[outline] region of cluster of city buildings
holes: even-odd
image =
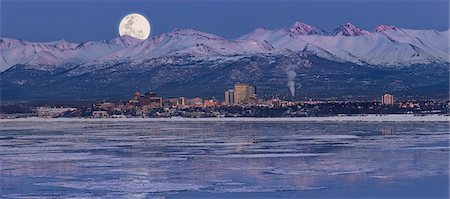
[[[254,106],[258,105],[263,106],[269,106],[280,105],[281,101],[277,99],[268,101],[258,100],[256,92],[256,87],[253,85],[245,83],[236,83],[234,88],[226,91],[224,102],[216,99],[203,99],[199,97],[192,98],[180,97],[173,97],[163,98],[152,92],[145,93],[135,92],[133,98],[124,103],[101,102],[93,104],[92,109],[92,117],[106,117],[113,113],[122,113],[143,116],[147,115],[155,109],[181,109],[204,108],[208,108],[222,106]]]
[[[279,105],[278,100],[270,100],[268,103],[258,99],[256,92],[256,87],[253,85],[245,83],[236,83],[234,88],[225,92],[225,98],[223,102],[216,99],[204,99],[197,97],[191,99],[184,97],[173,97],[163,98],[152,92],[145,93],[135,92],[133,98],[124,103],[101,102],[93,104],[93,117],[104,117],[112,112],[127,113],[132,112],[137,115],[145,115],[155,109],[165,108],[168,109],[178,109],[201,108],[224,106],[231,106],[240,105],[244,106],[265,105],[269,106],[274,104]]]
[[[392,94],[385,94],[381,96],[381,102],[361,102],[339,101],[294,101],[282,100],[275,98],[266,100],[258,98],[256,86],[246,83],[236,83],[233,88],[225,91],[223,102],[216,99],[204,99],[197,97],[193,98],[179,97],[173,97],[163,98],[155,93],[149,92],[143,94],[139,92],[135,92],[132,98],[128,101],[116,103],[106,101],[95,103],[91,106],[83,109],[63,108],[54,108],[40,107],[36,109],[36,115],[42,117],[57,117],[64,116],[91,117],[99,118],[108,117],[172,117],[176,116],[185,117],[254,117],[277,116],[288,117],[345,114],[369,114],[374,113],[378,114],[393,113],[415,113],[419,111],[437,111],[434,109],[439,109],[439,113],[448,111],[448,104],[428,102],[410,101],[400,101],[396,103]]]

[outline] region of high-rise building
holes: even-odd
[[[185,106],[186,104],[186,98],[184,97],[179,97],[179,105]]]
[[[381,99],[382,105],[393,105],[394,103],[394,96],[390,94],[386,94],[382,95]]]
[[[235,104],[235,91],[232,89],[231,89],[225,92],[225,100],[224,100],[226,105]]]
[[[234,94],[235,100],[235,104],[239,104],[248,102],[251,97],[256,98],[256,87],[252,85],[245,83],[237,83],[236,85],[235,83]]]

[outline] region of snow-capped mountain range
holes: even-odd
[[[316,27],[296,21],[291,27],[273,30],[259,28],[234,40],[229,40],[219,36],[191,29],[177,29],[171,32],[158,35],[145,40],[140,40],[127,36],[119,37],[112,40],[92,41],[80,43],[73,43],[64,40],[40,43],[8,38],[0,38],[0,73],[18,64],[39,70],[50,70],[57,68],[85,64],[93,64],[125,60],[137,63],[153,58],[161,57],[189,55],[201,59],[214,59],[227,60],[250,55],[261,54],[282,55],[288,53],[307,53],[336,62],[349,62],[360,65],[389,66],[407,66],[415,64],[449,64],[449,30],[444,31],[403,29],[394,26],[380,25],[370,32],[357,27],[349,23],[342,24],[331,31],[326,31]]]

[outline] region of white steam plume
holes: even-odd
[[[293,98],[295,95],[295,81],[294,81],[296,76],[297,76],[296,72],[292,70],[288,70],[290,71],[287,71],[288,81],[288,85],[290,92]]]
[[[286,66],[285,69],[288,78],[288,82],[287,85],[290,91],[292,97],[295,97],[295,79],[297,75],[298,74],[294,71],[298,68],[301,67],[311,67],[311,62],[305,59],[300,59],[302,60],[296,60],[298,61],[294,64]]]

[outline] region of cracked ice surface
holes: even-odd
[[[59,120],[13,120],[1,121],[0,138],[0,192],[2,198],[203,198],[255,197],[262,198],[287,197],[332,197],[336,195],[359,198],[368,196],[379,197],[445,197],[448,192],[449,122],[366,122],[270,121],[240,120],[226,121],[200,121],[96,120]]]

